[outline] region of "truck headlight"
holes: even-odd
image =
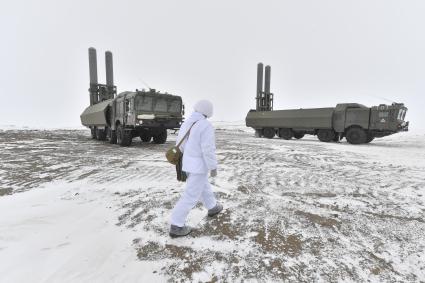
[[[137,118],[140,119],[148,119],[152,120],[155,119],[155,115],[153,114],[140,114],[142,115],[138,115]]]

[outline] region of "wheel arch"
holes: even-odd
[[[352,125],[348,126],[350,127],[345,128],[344,135],[346,135],[346,134],[350,129],[354,128],[358,128],[364,130],[366,133],[367,131],[367,129],[365,129],[361,126],[356,124]]]

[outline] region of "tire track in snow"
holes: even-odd
[[[223,275],[217,280],[234,281],[242,278],[249,279],[311,281],[320,279],[324,281],[414,281],[422,275],[413,268],[405,268],[412,259],[424,250],[425,224],[417,219],[423,219],[425,211],[421,191],[425,186],[420,167],[383,163],[358,152],[354,152],[348,144],[325,144],[310,140],[291,141],[258,139],[243,131],[216,131],[219,163],[219,174],[213,183],[227,211],[215,219],[203,221],[194,236],[185,240],[174,241],[168,238],[168,220],[169,214],[180,193],[183,184],[176,182],[173,168],[165,162],[164,152],[173,143],[174,135],[166,145],[145,144],[135,139],[132,147],[126,148],[91,140],[87,131],[28,131],[0,132],[0,184],[0,188],[11,193],[37,188],[52,180],[63,179],[71,183],[81,179],[96,185],[96,193],[87,197],[87,201],[102,196],[117,214],[116,224],[123,228],[137,231],[144,238],[133,243],[141,260],[154,260],[166,255],[168,259],[168,270],[174,271],[173,278],[185,281],[196,277],[197,272],[209,272],[212,260],[217,264],[215,272]],[[205,211],[199,207],[194,212],[202,215]],[[211,243],[205,252],[205,242]],[[395,264],[388,265],[390,258]],[[182,272],[188,265],[192,268]]]

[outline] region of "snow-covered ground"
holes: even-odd
[[[345,143],[322,143],[310,135],[301,140],[255,139],[252,130],[236,123],[216,122],[218,155],[220,166],[218,177],[212,181],[216,193],[226,210],[215,219],[207,219],[205,209],[198,205],[189,216],[189,224],[197,229],[187,238],[169,239],[168,222],[170,212],[184,185],[176,181],[174,168],[165,161],[164,153],[176,138],[172,134],[165,145],[146,144],[136,139],[131,147],[125,148],[91,140],[87,130],[45,130],[5,128],[0,133],[0,282],[140,282],[175,281],[288,281],[304,282],[369,281],[416,282],[425,280],[425,132],[417,131],[399,134],[375,140],[370,144],[355,146]]]

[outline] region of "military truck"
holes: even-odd
[[[112,144],[118,144],[122,146],[130,146],[134,137],[139,137],[144,142],[150,142],[152,139],[154,143],[161,144],[165,143],[167,139],[167,129],[171,129],[176,130],[180,128],[184,113],[184,105],[180,96],[173,95],[166,93],[160,93],[154,89],[144,90],[126,91],[117,95],[117,90],[113,80],[113,71],[112,54],[109,50],[105,53],[106,73],[106,85],[98,84],[97,73],[97,63],[96,50],[93,48],[89,48],[90,94],[90,104],[80,116],[82,124],[90,128],[92,138],[99,140],[108,140]]]
[[[404,121],[407,110],[403,103],[394,103],[390,105],[381,104],[370,108],[358,103],[345,103],[337,104],[336,107],[307,109],[273,110],[273,95],[270,90],[271,66],[265,66],[264,91],[263,88],[263,64],[259,63],[257,67],[257,72],[256,109],[248,112],[246,119],[246,126],[255,129],[256,137],[261,137],[272,138],[276,136],[288,140],[293,138],[298,139],[302,138],[307,134],[316,135],[320,141],[325,142],[338,141],[345,137],[348,142],[352,144],[362,144],[371,142],[375,138],[383,137],[402,131],[408,131],[409,122]]]

